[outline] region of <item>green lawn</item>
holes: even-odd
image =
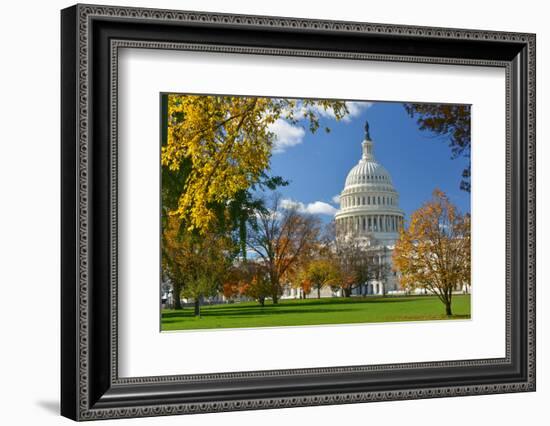
[[[193,307],[187,307],[182,310],[162,310],[162,326],[162,331],[177,330],[252,327],[339,324],[404,321],[437,320],[448,319],[470,319],[470,295],[455,295],[453,299],[453,316],[449,318],[444,314],[444,305],[434,296],[369,297],[365,298],[331,298],[296,300],[281,300],[277,306],[268,301],[264,307],[255,302],[249,302],[206,306],[202,306],[200,319],[193,317]]]

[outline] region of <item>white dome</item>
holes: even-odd
[[[391,178],[386,169],[376,161],[372,160],[361,159],[358,164],[351,169],[345,181],[345,187],[356,185],[368,184],[375,185],[388,185],[393,186]]]

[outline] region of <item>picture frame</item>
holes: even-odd
[[[535,391],[535,34],[377,24],[104,6],[79,4],[61,11],[61,163],[61,226],[61,415],[74,420],[86,420],[259,409]],[[502,358],[367,365],[328,365],[322,368],[290,369],[142,377],[118,377],[118,352],[117,235],[119,223],[117,213],[117,89],[121,77],[117,73],[117,49],[125,47],[168,50],[189,49],[243,54],[252,53],[276,57],[292,54],[303,57],[496,67],[506,70],[506,343],[506,356]]]

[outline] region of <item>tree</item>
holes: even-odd
[[[300,298],[301,298],[305,299],[310,293],[312,289],[312,284],[311,280],[304,275],[300,275],[298,281],[296,281],[297,285],[297,287],[301,289],[301,291]]]
[[[440,136],[446,136],[451,150],[451,158],[455,159],[461,156],[470,159],[471,137],[471,109],[470,105],[445,104],[422,104],[408,103],[403,105],[410,117],[416,118],[420,130],[426,130]],[[460,188],[465,191],[470,192],[471,186],[470,179],[471,169],[468,161],[468,166],[463,170]]]
[[[254,214],[255,210],[261,207],[261,202],[255,198],[252,192],[255,188],[273,190],[288,183],[279,176],[268,176],[264,172],[259,181],[250,187],[236,192],[233,198],[209,203],[208,207],[215,218],[210,221],[208,226],[202,228],[202,233],[213,232],[230,235],[240,249],[242,257],[246,257],[246,224],[250,215]],[[180,199],[185,188],[185,183],[193,170],[193,164],[190,158],[182,157],[178,167],[170,167],[163,165],[161,169],[161,175],[162,223],[163,227],[167,226],[167,221],[170,216],[179,216],[175,213],[178,209]],[[170,95],[163,95],[161,99],[162,121],[161,131],[162,149],[166,149],[168,145],[168,135],[171,122],[177,122],[182,119],[178,115],[169,117],[168,99]],[[199,231],[180,217],[180,226],[188,230]]]
[[[317,291],[317,298],[321,298],[320,293],[323,287],[335,285],[341,281],[341,276],[338,263],[334,259],[328,258],[318,258],[310,262],[304,272],[304,277]]]
[[[265,305],[265,299],[270,296],[271,292],[271,284],[268,277],[259,268],[256,273],[251,277],[250,281],[244,284],[241,288],[242,294],[243,294],[259,302],[262,307]]]
[[[363,268],[359,268],[367,263],[362,261],[367,257],[356,239],[348,238],[337,238],[335,241],[335,248],[337,259],[338,259],[342,278],[340,285],[343,297],[350,297],[353,290],[367,280],[365,276]]]
[[[245,296],[259,302],[261,306],[264,306],[265,300],[271,293],[271,287],[264,267],[260,263],[251,261],[244,260],[232,268],[232,272],[228,276],[223,286],[224,295],[228,298],[239,296]]]
[[[235,254],[235,248],[232,240],[228,237],[223,235],[208,233],[202,235],[189,231],[182,227],[177,217],[170,217],[163,231],[162,260],[165,272],[170,278],[174,286],[174,295],[176,303],[181,296],[193,299],[195,307],[194,314],[200,317],[200,306],[203,298],[214,295],[220,290],[222,281],[230,267]]]
[[[174,302],[174,309],[182,309],[181,299],[185,276],[185,261],[186,263],[184,248],[185,244],[178,233],[179,227],[176,220],[173,219],[166,222],[166,226],[163,227],[161,249],[161,261],[163,278],[168,278],[173,287],[172,295]]]
[[[310,293],[312,288],[312,284],[308,277],[307,278],[306,270],[308,263],[311,259],[307,256],[301,256],[299,260],[294,263],[285,274],[285,281],[293,288],[301,290],[300,294],[300,298],[304,298]]]
[[[340,101],[227,96],[181,95],[168,95],[166,108],[167,122],[166,143],[162,145],[161,160],[163,168],[180,175],[177,184],[177,205],[169,212],[180,218],[189,229],[197,229],[200,233],[207,232],[217,217],[215,206],[224,206],[240,196],[246,198],[245,193],[251,188],[270,179],[266,174],[275,138],[272,127],[277,120],[285,120],[293,124],[306,121],[310,131],[314,132],[320,127],[319,114],[329,112],[338,120],[348,114],[347,103]]]
[[[451,307],[453,290],[462,285],[470,283],[471,255],[470,216],[461,214],[442,191],[436,189],[433,193],[433,198],[412,214],[408,228],[402,228],[393,255],[394,267],[401,272],[401,285],[412,288],[418,287],[426,289],[436,295],[445,306],[446,315],[452,315]]]
[[[281,206],[280,196],[274,193],[266,208],[257,209],[255,218],[250,220],[247,243],[250,250],[255,253],[265,269],[271,288],[271,295],[273,303],[277,303],[281,292],[281,280],[292,271],[292,267],[299,263],[302,256],[309,256],[316,246],[320,228],[319,220],[313,216],[299,213],[294,206],[286,209]]]
[[[338,260],[341,273],[341,280],[340,285],[343,297],[350,297],[354,289],[359,288],[360,294],[363,294],[363,285],[368,282],[371,278],[374,278],[375,268],[372,251],[372,247],[376,246],[378,243],[372,234],[366,234],[364,238],[360,239],[354,238],[348,235],[339,235],[336,231],[335,224],[332,222],[327,228],[327,238],[332,242],[335,255]]]

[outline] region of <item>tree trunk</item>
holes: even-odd
[[[265,306],[265,299],[264,297],[260,297],[259,300],[260,305],[263,307]]]
[[[194,315],[200,317],[201,313],[200,312],[200,299],[201,298],[197,297],[194,302]]]
[[[272,277],[271,280],[271,293],[273,304],[278,304],[278,299],[279,285],[278,280],[274,277]]]
[[[172,296],[173,300],[174,309],[179,310],[183,309],[182,308],[181,300],[180,296],[181,292],[181,284],[175,284],[174,283]]]
[[[448,316],[452,316],[451,303],[451,301],[447,301],[445,304],[446,311],[446,315]]]
[[[321,290],[320,286],[317,286],[317,298],[319,299],[321,298],[320,291]]]

